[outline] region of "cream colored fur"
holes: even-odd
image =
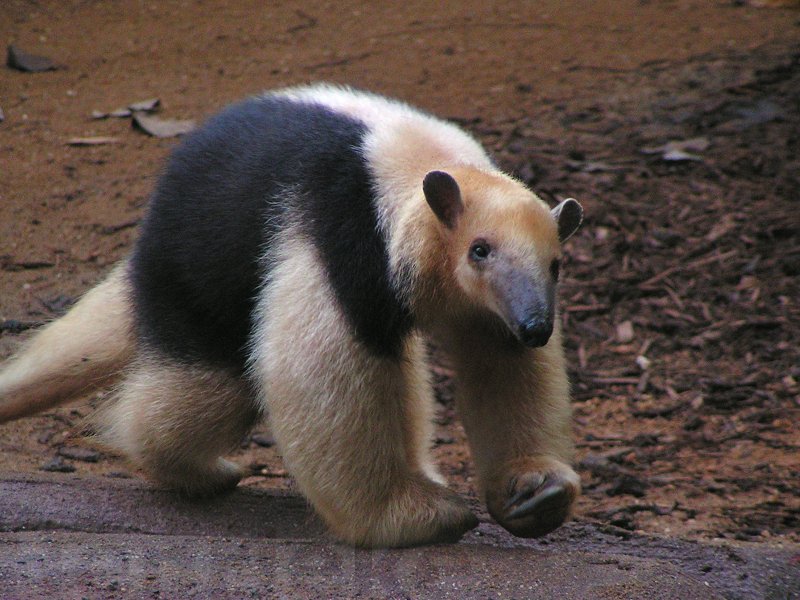
[[[0,370],[0,423],[30,415],[78,398],[92,391],[113,383],[134,354],[134,345],[128,286],[124,276],[125,266],[121,265],[114,270],[106,280],[90,291],[64,316],[35,333],[15,357]]]
[[[571,431],[571,412],[568,381],[565,373],[560,327],[557,328],[545,347],[525,351],[507,346],[485,334],[480,328],[459,332],[443,341],[444,347],[452,357],[459,379],[456,397],[457,409],[466,431],[478,475],[478,483],[492,516],[503,524],[503,507],[516,480],[535,474],[563,480],[573,501],[580,492],[580,480],[570,466],[574,452]]]
[[[257,331],[252,374],[259,383],[279,448],[301,490],[337,535],[348,542],[363,546],[392,546],[416,544],[449,537],[474,519],[462,501],[439,483],[441,479],[432,466],[428,455],[432,394],[425,365],[422,339],[414,334],[407,340],[402,361],[374,356],[358,343],[336,304],[314,247],[300,235],[288,234],[283,243],[258,311],[261,321]]]
[[[164,357],[143,354],[131,366],[110,400],[103,405],[92,418],[96,426],[96,439],[103,445],[120,452],[156,482],[192,496],[204,496],[235,487],[242,475],[241,469],[220,456],[233,450],[261,415],[247,382],[228,373],[177,364]]]
[[[450,355],[457,374],[456,404],[466,430],[478,474],[478,483],[493,517],[513,532],[526,536],[524,528],[532,525],[532,516],[521,524],[506,522],[504,506],[508,498],[523,487],[538,487],[537,483],[560,482],[570,505],[580,493],[580,480],[570,465],[573,459],[570,397],[558,318],[551,340],[542,348],[524,349],[509,343],[508,334],[500,332],[500,324],[486,314],[500,312],[493,290],[471,275],[465,257],[471,239],[489,235],[531,273],[546,277],[550,261],[561,256],[556,230],[546,206],[522,186],[505,176],[468,167],[450,169],[460,184],[467,208],[457,231],[446,231],[425,209],[423,198],[417,197],[399,211],[392,237],[392,253],[403,288],[409,295],[420,331],[434,339]]]

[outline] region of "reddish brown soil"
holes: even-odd
[[[157,95],[162,101],[161,117],[202,119],[225,104],[262,89],[316,80],[348,83],[404,99],[464,125],[484,141],[504,167],[525,180],[547,200],[577,196],[588,210],[585,227],[568,245],[561,299],[575,398],[576,439],[585,491],[576,516],[621,528],[693,538],[736,538],[757,541],[800,541],[800,436],[796,426],[800,412],[800,243],[797,214],[800,179],[800,11],[746,7],[742,2],[643,1],[406,3],[388,8],[349,1],[313,6],[228,0],[151,3],[8,0],[0,9],[0,40],[55,59],[66,68],[36,75],[0,68],[0,274],[0,356],[7,357],[25,336],[19,330],[57,315],[129,251],[149,192],[163,160],[176,141],[148,138],[123,119],[91,120],[89,115]],[[112,476],[129,473],[120,460],[88,451],[71,451],[85,405],[0,427],[0,471],[36,471],[61,453],[54,467]],[[435,451],[458,490],[474,495],[464,435],[449,406],[452,384],[445,366],[435,369],[442,405]],[[247,439],[236,458],[254,467],[249,486],[290,486],[274,450]],[[701,136],[711,142],[698,161],[668,162],[641,149]],[[69,137],[98,135],[118,137],[117,144],[88,147],[65,146]]]

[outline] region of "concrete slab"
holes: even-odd
[[[542,541],[518,540],[487,521],[458,544],[396,550],[356,550],[333,542],[300,498],[281,493],[242,489],[225,497],[203,502],[188,502],[169,492],[154,490],[139,481],[56,476],[0,475],[0,598],[104,598],[127,597],[180,598],[495,598],[634,599],[794,598],[800,591],[800,547],[714,546],[670,539],[647,537],[585,523],[572,523]]]

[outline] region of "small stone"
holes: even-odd
[[[57,431],[50,429],[52,430],[47,430],[43,432],[39,435],[37,439],[38,443],[46,445],[49,444],[52,439],[55,435]]]
[[[62,315],[75,303],[75,298],[63,294],[59,294],[51,298],[45,299],[40,299],[40,301],[48,311],[56,315]]]
[[[30,54],[10,44],[7,49],[7,59],[6,63],[8,67],[25,72],[39,72],[55,70],[59,67],[55,62],[46,57]]]
[[[76,470],[74,466],[64,461],[62,457],[57,456],[40,467],[41,471],[51,472],[70,473]]]
[[[82,461],[85,462],[95,463],[99,461],[101,457],[100,453],[94,450],[87,448],[72,446],[66,446],[59,448],[58,455],[69,459]]]
[[[635,336],[634,332],[633,323],[627,320],[617,325],[616,330],[616,334],[617,342],[624,344],[632,342]]]
[[[605,241],[609,239],[611,233],[608,227],[599,226],[594,228],[595,238],[597,241],[601,242]]]

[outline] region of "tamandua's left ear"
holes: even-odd
[[[580,204],[574,199],[568,198],[563,201],[551,210],[551,214],[558,225],[558,231],[559,241],[563,243],[573,235],[581,225],[583,218],[583,210]]]
[[[459,216],[463,213],[464,208],[459,187],[454,178],[448,173],[441,171],[430,171],[423,180],[423,190],[427,202],[440,221],[449,229],[454,229]]]

